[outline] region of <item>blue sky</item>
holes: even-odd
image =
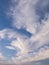
[[[4,0],[0,0],[0,29],[3,29],[7,27],[7,28],[11,27],[11,17],[10,19],[6,18],[6,13],[5,15],[7,8],[8,10],[9,2],[8,0],[2,1]],[[8,1],[8,2],[7,3],[7,1]],[[5,25],[5,23],[6,23],[6,24]]]
[[[34,1],[30,0],[24,0],[26,1],[22,0],[19,1],[15,0],[0,0],[0,63],[3,63],[3,64],[4,65],[5,62],[7,64],[16,64],[16,65],[18,64],[25,65],[23,64],[27,65],[29,61],[29,65],[34,65],[32,64],[37,65],[49,65],[49,0],[45,1],[47,0],[32,0]]]

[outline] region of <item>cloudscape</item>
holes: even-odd
[[[49,65],[49,0],[0,0],[0,64],[3,65]]]

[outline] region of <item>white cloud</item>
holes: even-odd
[[[14,64],[22,64],[23,62],[23,64],[27,62],[36,61],[43,60],[49,58],[49,49],[45,50],[44,47],[41,51],[41,49],[36,53],[35,51],[36,55],[33,55],[33,53],[31,57],[31,55],[27,55],[27,54],[16,57],[12,57],[12,60]]]
[[[44,59],[49,58],[49,49],[40,51],[39,52],[38,56],[35,57],[36,62],[37,60],[41,60]]]
[[[12,5],[10,9],[12,13],[11,13],[13,20],[13,22],[14,26],[18,28],[19,30],[21,27],[26,28],[26,30],[32,33],[36,33],[37,24],[36,26],[37,23],[36,23],[38,20],[38,18],[35,13],[35,8],[34,7],[36,6],[34,6],[36,2],[37,1],[39,0],[34,1],[36,0],[27,0],[23,1],[25,0],[20,0],[18,4],[18,5],[14,3],[12,3],[16,5],[12,8]],[[17,0],[16,1],[17,3]],[[15,2],[15,1],[14,0],[14,2]],[[34,24],[33,25],[33,23],[34,23]]]
[[[49,26],[48,25],[49,24],[48,20],[49,21],[49,19],[47,20],[47,24],[45,24],[45,26],[43,26],[43,29],[40,31],[41,32],[31,37],[31,38],[26,39],[22,37],[22,35],[18,34],[17,33],[15,34],[15,32],[14,31],[6,30],[3,32],[2,34],[4,34],[4,36],[3,37],[1,36],[3,39],[6,33],[7,33],[8,36],[10,40],[14,36],[16,39],[11,42],[11,46],[6,46],[6,48],[8,48],[8,49],[17,50],[16,48],[19,48],[20,51],[17,52],[16,54],[16,57],[13,57],[12,60],[13,63],[16,63],[17,60],[17,63],[19,64],[19,63],[30,62],[30,61],[37,61],[38,60],[49,58],[48,52],[49,53],[49,49],[48,50],[43,50],[42,51],[40,50],[38,52],[33,52],[32,54],[28,54],[28,52],[30,52],[33,51],[34,49],[36,49],[42,46],[42,45],[47,44],[47,42],[49,42],[48,38],[49,39]],[[36,41],[38,41],[37,43]],[[35,41],[36,43],[34,43]],[[4,33],[4,32],[6,32]],[[12,33],[14,33],[12,34]],[[34,55],[34,54],[36,54]],[[44,54],[46,54],[44,55]],[[3,31],[3,30],[2,30]],[[14,34],[14,35],[13,34]],[[9,37],[10,36],[10,37]],[[31,42],[31,43],[30,43]],[[17,57],[18,56],[18,57]]]
[[[0,53],[0,60],[4,60],[5,58],[1,52]]]
[[[21,51],[22,52],[26,51],[25,50],[25,47],[22,41],[18,38],[16,39],[18,40],[13,41],[11,45],[15,47],[18,47]]]
[[[11,29],[2,29],[4,30],[0,30],[0,38],[2,39],[6,37],[6,35],[9,39],[16,38],[16,33],[12,31],[14,30]]]
[[[11,46],[6,46],[6,48],[13,49],[15,49],[12,47],[18,48],[21,50],[17,52],[19,53],[16,53],[16,57],[12,57],[12,61],[15,63],[20,63],[32,61],[35,61],[43,59],[49,58],[49,49],[45,50],[45,47],[44,50],[41,51],[41,48],[40,51],[39,49],[37,53],[35,50],[36,49],[37,50],[39,48],[48,43],[49,43],[49,16],[48,18],[45,22],[45,20],[42,20],[43,24],[40,25],[40,24],[36,22],[39,22],[38,17],[35,12],[35,5],[38,0],[27,0],[23,1],[25,0],[20,0],[19,4],[18,5],[16,4],[15,3],[17,0],[14,0],[14,2],[15,6],[12,8],[11,6],[12,13],[11,13],[13,20],[13,26],[19,29],[22,28],[24,28],[31,33],[32,33],[32,37],[30,38],[24,39],[24,36],[18,33],[16,33],[12,31],[12,33],[9,29],[8,33],[8,37],[11,39],[13,37],[17,38],[13,41],[12,40]],[[2,31],[0,35],[3,39],[4,35],[4,30],[2,34]],[[29,54],[27,53],[32,51],[32,55],[31,53]],[[38,31],[37,33],[37,29],[38,27]],[[6,30],[5,33],[6,35]],[[13,3],[13,0],[12,1]]]
[[[15,50],[15,48],[11,46],[6,46],[6,48],[13,50]]]
[[[30,39],[30,41],[35,42],[36,41],[40,41],[38,43],[38,47],[39,47],[49,42],[49,19],[46,21],[45,22],[41,29],[39,33],[34,36],[33,35]]]
[[[7,30],[3,29],[5,30],[0,30],[0,38],[4,38],[5,32]]]

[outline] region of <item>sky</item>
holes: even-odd
[[[10,65],[10,64],[13,65],[49,65],[49,0],[0,0],[0,64],[3,65],[5,64]]]

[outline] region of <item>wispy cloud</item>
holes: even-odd
[[[13,42],[11,42],[9,47],[7,44],[6,48],[13,50],[13,49],[18,51],[17,52],[15,55],[16,56],[11,58],[12,62],[16,64],[19,63],[27,62],[31,61],[35,61],[43,59],[49,58],[49,49],[48,47],[46,51],[44,47],[41,51],[42,46],[46,45],[44,44],[49,44],[49,15],[46,14],[46,15],[45,19],[42,19],[42,24],[40,24],[39,17],[40,16],[36,14],[36,7],[35,6],[38,1],[39,0],[27,0],[23,1],[25,0],[20,0],[19,3],[17,0],[13,0],[15,1],[11,0],[12,2],[12,6],[11,4],[10,11],[12,13],[8,14],[11,15],[13,22],[12,20],[13,24],[12,27],[13,25],[13,27],[18,29],[19,30],[23,28],[24,29],[33,34],[32,35],[29,39],[29,36],[28,38],[23,36],[24,35],[20,34],[21,33],[13,30],[8,29],[10,30],[7,29],[3,30],[0,31],[0,37],[3,38],[5,38],[3,37],[7,35],[9,39],[10,39],[14,38],[15,39],[11,41]],[[45,6],[46,6],[45,1],[43,0],[44,2],[45,3],[40,5]],[[17,1],[18,3],[17,5]]]
[[[0,61],[4,59],[5,59],[5,58],[1,52],[0,53]]]
[[[15,50],[15,48],[11,46],[6,46],[6,48],[10,49]]]

